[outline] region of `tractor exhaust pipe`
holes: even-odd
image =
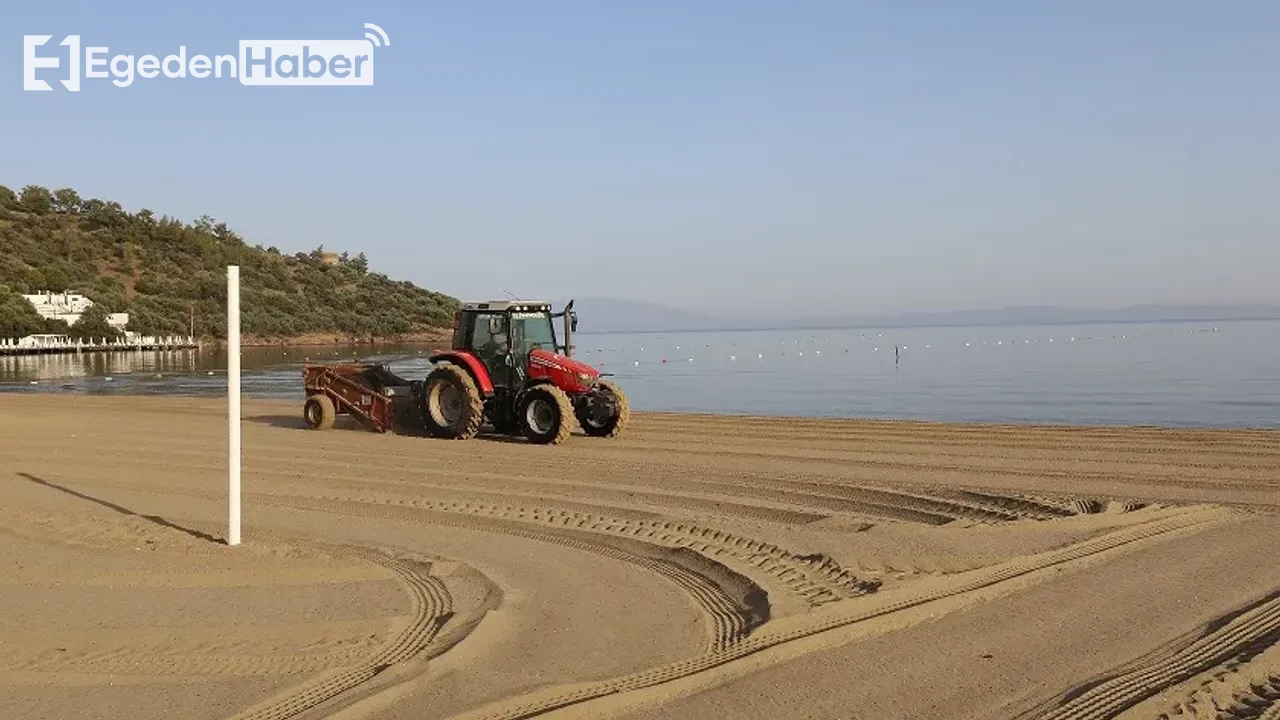
[[[571,357],[573,348],[572,341],[572,335],[577,326],[576,316],[573,310],[574,301],[571,299],[565,307],[562,313],[564,320],[564,349],[566,357]]]

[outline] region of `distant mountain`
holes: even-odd
[[[725,318],[679,310],[655,303],[607,297],[584,297],[575,300],[575,309],[579,317],[579,331],[584,332],[636,332],[722,329],[733,322]]]
[[[1251,319],[1280,319],[1280,305],[1138,305],[1115,309],[1075,309],[1052,306],[1021,306],[991,309],[962,310],[928,313],[918,312],[876,316],[855,316],[807,317],[801,322],[780,318],[738,318],[689,312],[649,302],[601,297],[579,298],[575,304],[582,332],[661,332],[746,329],[900,327],[989,325],[1034,325]]]

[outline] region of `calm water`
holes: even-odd
[[[1236,427],[1280,427],[1280,321],[847,330],[577,335],[578,357],[616,375],[637,409],[789,415],[1090,424],[1143,424]],[[0,358],[0,391],[219,395],[225,393],[225,356],[213,351],[192,351]],[[389,347],[372,350],[319,348],[247,349],[244,355],[244,391],[247,396],[301,399],[299,369],[304,358],[335,360],[352,356],[389,362],[394,370],[410,378],[425,375],[427,347]]]

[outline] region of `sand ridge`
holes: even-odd
[[[960,644],[977,609],[1021,601],[1152,555],[1151,573],[1196,566],[1197,537],[1217,537],[1220,573],[1238,564],[1243,581],[1219,587],[1213,604],[1195,582],[1165,589],[1171,600],[1187,592],[1179,634],[1107,645],[1115,665],[1084,670],[1070,654],[1077,675],[990,699],[981,717],[1110,717],[1173,708],[1271,712],[1276,637],[1272,607],[1258,598],[1280,589],[1280,572],[1230,552],[1259,538],[1212,528],[1254,527],[1280,508],[1280,445],[1274,432],[1008,426],[643,414],[627,436],[609,441],[580,437],[557,449],[486,439],[458,443],[340,428],[322,434],[301,429],[293,403],[248,402],[244,432],[247,545],[232,550],[219,543],[225,500],[225,419],[216,400],[5,395],[0,416],[0,482],[10,500],[0,512],[9,578],[0,581],[12,626],[0,624],[0,709],[60,717],[56,687],[89,687],[99,715],[224,718],[637,716],[704,717],[699,698],[741,698],[738,715],[768,717],[777,688],[752,680],[815,661],[834,674],[799,689],[836,698],[860,688],[833,679],[857,649],[948,620]],[[1074,606],[1128,618],[1130,610],[1108,604],[1128,581],[1069,596]],[[1047,663],[1066,649],[1030,645],[1018,649]],[[790,696],[808,717],[827,717],[827,706]],[[211,701],[186,707],[175,689],[197,689]],[[887,717],[938,717],[899,702]],[[54,656],[76,636],[84,644],[66,659]],[[114,692],[116,677],[134,689],[130,700]],[[944,635],[937,639],[941,653],[961,650]]]

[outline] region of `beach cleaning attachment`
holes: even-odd
[[[385,432],[392,430],[398,416],[413,409],[415,389],[421,386],[421,382],[407,380],[392,373],[385,365],[352,363],[325,365],[306,364],[303,369],[304,384],[306,396],[303,415],[308,426],[314,429],[327,429],[332,427],[338,415],[346,414],[354,417],[371,430]]]

